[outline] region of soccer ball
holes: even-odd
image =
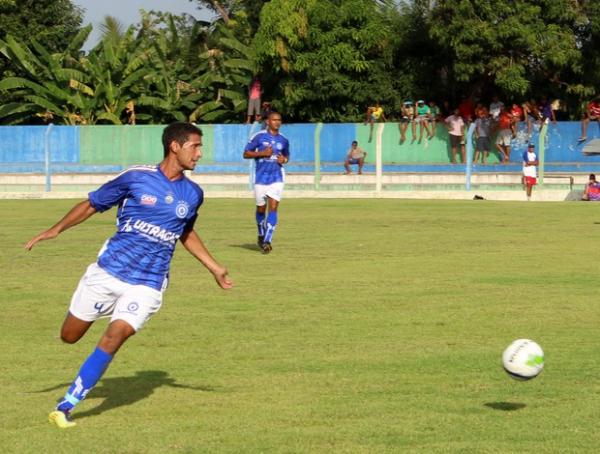
[[[541,347],[534,341],[527,339],[518,339],[511,343],[505,350],[502,357],[504,370],[513,378],[519,380],[529,380],[539,375],[542,371],[544,367],[544,353]]]

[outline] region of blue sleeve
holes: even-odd
[[[259,148],[261,144],[259,138],[260,134],[258,133],[252,136],[252,137],[246,145],[244,149],[244,151],[254,151],[258,148]]]
[[[112,180],[106,183],[96,190],[89,193],[88,197],[91,204],[98,212],[103,212],[119,204],[122,200],[126,198],[129,192],[130,184],[135,174],[135,171],[125,171]]]
[[[524,162],[528,162],[527,153],[527,151],[525,151],[522,156],[523,163]]]

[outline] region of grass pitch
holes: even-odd
[[[595,452],[600,444],[599,419],[600,397],[598,267],[595,256],[600,242],[600,213],[593,203],[533,203],[475,201],[335,200],[283,200],[272,254],[263,257],[256,248],[252,200],[206,200],[197,223],[198,232],[217,259],[228,266],[236,287],[228,292],[220,290],[206,271],[178,245],[163,309],[118,354],[100,383],[74,413],[78,427],[63,432],[47,423],[47,415],[97,341],[107,322],[99,321],[77,345],[62,345],[57,335],[75,285],[105,239],[114,232],[114,210],[93,218],[28,252],[21,248],[30,237],[56,222],[76,201],[0,201],[3,228],[0,234],[2,374],[1,452],[229,453],[292,452],[384,453],[389,452]],[[511,380],[501,369],[501,352],[512,340],[522,337],[535,339],[546,351],[546,369],[537,379],[524,383]]]

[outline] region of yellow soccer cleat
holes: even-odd
[[[50,413],[48,418],[50,423],[54,423],[58,427],[62,429],[70,428],[76,426],[75,422],[71,421],[70,417],[65,413],[59,410],[55,410]]]

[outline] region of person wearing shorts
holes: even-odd
[[[254,115],[254,121],[257,122],[261,119],[261,97],[262,91],[260,79],[258,77],[254,77],[250,86],[249,91],[247,117],[246,123],[250,123],[253,115]]]
[[[283,166],[289,162],[290,153],[288,139],[279,132],[282,122],[282,116],[277,112],[270,112],[266,122],[266,128],[253,135],[244,149],[243,158],[255,160],[254,192],[256,203],[256,210],[255,215],[258,231],[258,245],[264,254],[270,253],[272,249],[272,238],[278,222],[278,207],[283,193],[285,172]]]
[[[513,123],[512,115],[502,106],[498,119],[498,132],[495,143],[503,164],[508,164],[510,160],[511,142],[513,135],[512,127]]]
[[[109,324],[93,352],[83,363],[74,381],[49,417],[50,421],[62,429],[75,426],[70,417],[72,409],[94,388],[125,341],[140,330],[155,312],[160,309],[164,292],[167,286],[170,265],[176,243],[179,239],[186,249],[210,271],[221,288],[228,289],[232,286],[227,269],[219,264],[210,254],[194,229],[197,212],[203,201],[203,190],[184,175],[184,170],[192,170],[201,157],[202,131],[191,123],[177,122],[165,127],[162,137],[164,159],[157,165],[131,167],[88,195],[88,199],[77,204],[54,226],[32,238],[24,247],[30,251],[38,242],[55,238],[62,232],[86,220],[94,214],[117,206],[117,231],[100,250],[97,261],[89,266],[74,293],[60,333],[62,341],[71,344],[82,338],[92,324],[100,318],[110,318]]]
[[[465,123],[457,107],[450,116],[445,119],[445,123],[448,129],[451,148],[451,161],[454,165],[456,161],[457,150],[460,145],[462,162],[465,163],[466,159],[464,136],[464,131]]]
[[[587,138],[587,132],[588,126],[590,121],[596,121],[600,126],[600,97],[596,97],[588,104],[582,117],[581,124],[582,132],[581,137],[577,140],[580,142],[584,142]]]
[[[531,198],[533,186],[537,185],[537,175],[538,157],[535,151],[535,145],[529,142],[527,150],[523,154],[522,158],[523,160],[523,182],[526,190],[527,200],[530,200]]]

